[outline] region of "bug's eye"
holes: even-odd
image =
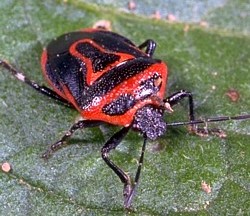
[[[140,100],[149,96],[153,94],[155,94],[159,91],[162,84],[162,78],[156,71],[153,75],[145,80],[141,81],[139,87],[136,91],[136,99],[140,99]]]
[[[160,87],[161,83],[162,85],[162,80],[161,76],[159,76],[155,78],[153,82],[155,88],[156,87]]]

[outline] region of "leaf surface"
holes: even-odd
[[[249,27],[246,22],[247,18],[243,16],[246,11],[244,5],[249,8],[247,1],[234,5],[233,1],[219,1],[219,6],[214,5],[211,10],[207,1],[208,8],[196,16],[190,12],[180,13],[186,9],[180,2],[165,1],[181,23],[150,19],[147,14],[140,11],[140,0],[134,14],[124,12],[125,5],[105,5],[91,4],[84,1],[74,1],[2,0],[0,4],[0,29],[1,33],[0,48],[0,58],[7,60],[20,69],[30,78],[42,84],[46,84],[42,76],[40,66],[40,55],[50,40],[63,33],[92,26],[97,21],[103,19],[111,21],[113,31],[122,34],[138,44],[149,38],[154,39],[158,45],[155,56],[167,62],[169,72],[167,94],[171,94],[180,89],[185,89],[194,93],[196,117],[203,117],[227,115],[232,116],[249,112],[250,104],[250,75],[249,71],[250,59],[250,48]],[[109,125],[77,132],[66,147],[58,151],[46,162],[41,157],[42,153],[54,142],[60,138],[79,116],[77,112],[61,105],[39,94],[14,78],[4,69],[0,67],[0,162],[9,161],[13,170],[9,173],[0,172],[0,215],[126,215],[122,205],[122,185],[119,180],[101,159],[100,150],[105,141],[119,128]],[[212,136],[200,137],[190,134],[185,127],[169,128],[167,133],[156,141],[148,143],[141,179],[133,205],[135,215],[210,215],[246,215],[249,209],[250,178],[249,174],[250,154],[249,140],[250,136],[250,121],[225,122],[208,126],[222,128],[228,136],[224,139]],[[112,159],[132,175],[135,172],[142,142],[141,136],[132,131],[117,149],[111,155]],[[187,102],[176,105],[174,114],[166,114],[166,121],[170,122],[188,120]],[[240,95],[238,102],[233,102],[227,95],[229,89],[235,89]],[[211,185],[211,193],[205,193],[201,187],[202,180]],[[207,18],[208,27],[192,24]],[[236,14],[243,14],[241,19],[233,14],[229,17],[233,5]],[[148,5],[150,11],[158,10],[148,0]]]

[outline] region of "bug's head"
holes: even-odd
[[[163,116],[164,110],[151,105],[147,105],[139,109],[136,113],[133,124],[133,129],[140,131],[141,133],[146,135],[149,139],[154,140],[165,133],[167,128],[167,125],[163,118]]]

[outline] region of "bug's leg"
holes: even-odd
[[[92,120],[80,120],[74,124],[64,135],[62,138],[55,143],[51,145],[47,151],[42,155],[42,158],[47,159],[48,159],[50,155],[56,151],[64,145],[66,140],[70,138],[76,130],[91,127],[95,127],[100,125],[104,122]]]
[[[33,81],[28,78],[19,70],[18,70],[11,65],[7,62],[0,59],[0,65],[8,71],[20,81],[30,86],[39,92],[45,95],[62,103],[67,106],[72,107],[74,106],[65,99],[58,95],[57,93],[50,89],[45,86],[42,86]]]
[[[129,202],[128,203],[128,199],[131,199],[132,197],[131,194],[133,189],[129,175],[127,174],[113,162],[109,159],[109,155],[110,151],[114,149],[120,144],[121,140],[125,137],[128,132],[130,128],[131,127],[123,127],[123,128],[112,136],[105,144],[102,148],[101,150],[101,154],[103,159],[106,163],[115,173],[120,179],[121,181],[124,185],[123,195],[124,197],[124,206],[126,207]],[[131,195],[131,198],[128,197],[130,197]]]
[[[145,53],[149,56],[152,57],[156,48],[156,44],[155,41],[154,41],[150,39],[146,40],[146,41],[137,47],[140,49],[146,48],[146,49]]]
[[[177,92],[163,100],[164,103],[169,103],[170,107],[174,106],[175,105],[180,101],[183,99],[188,97],[189,103],[189,119],[190,121],[194,121],[195,119],[194,110],[194,106],[192,93],[185,90],[181,90]],[[219,129],[216,128],[208,129],[206,123],[204,128],[196,127],[198,126],[194,124],[192,125],[191,126],[191,132],[192,132],[200,136],[205,136],[209,134],[213,134],[221,137],[225,137],[225,135],[223,131]]]
[[[128,209],[131,205],[132,201],[136,191],[137,185],[138,185],[140,176],[141,170],[143,163],[144,155],[146,147],[147,139],[146,135],[145,137],[144,135],[144,140],[143,145],[141,151],[141,155],[139,161],[139,163],[135,177],[134,184],[134,185],[129,195],[128,195],[124,201],[124,207]]]

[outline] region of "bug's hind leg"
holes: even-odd
[[[40,93],[41,93],[64,104],[65,105],[71,107],[73,107],[73,105],[65,99],[60,96],[55,92],[49,88],[45,86],[40,85],[37,83],[31,80],[24,75],[23,72],[13,67],[12,65],[5,61],[0,59],[0,65],[8,71],[20,81],[30,86],[34,89]]]

